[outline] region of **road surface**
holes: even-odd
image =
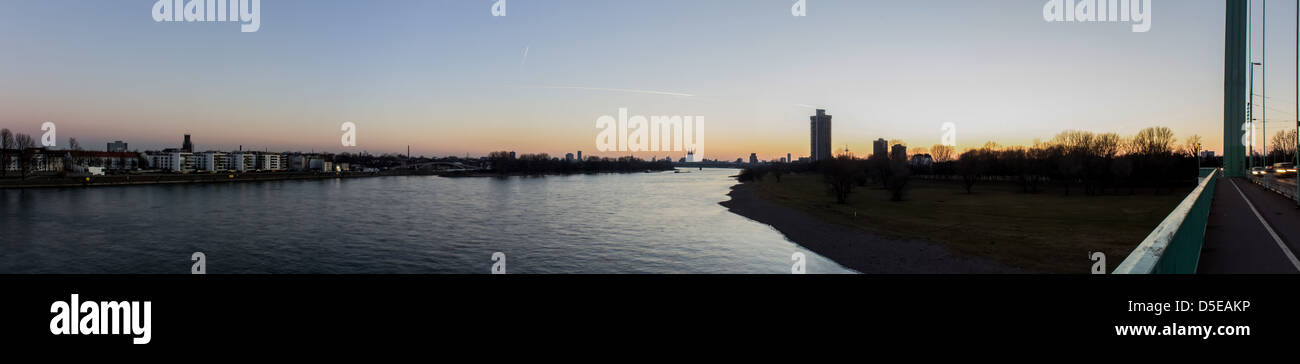
[[[1266,273],[1300,273],[1300,262],[1294,253],[1300,250],[1300,210],[1294,202],[1245,178],[1225,178],[1217,182],[1206,233],[1206,238],[1198,268],[1198,273],[1209,274]],[[1295,188],[1295,178],[1276,179],[1269,175],[1265,181]]]

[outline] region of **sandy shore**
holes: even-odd
[[[942,246],[930,242],[917,240],[897,240],[876,235],[858,228],[825,222],[800,211],[757,198],[750,184],[743,183],[733,187],[729,194],[731,200],[719,203],[734,213],[773,227],[797,244],[858,272],[870,274],[946,274],[969,273],[1028,273],[1020,269],[987,259],[954,255]]]

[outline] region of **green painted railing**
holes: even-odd
[[[1201,168],[1200,173],[1201,178],[1198,185],[1161,224],[1157,226],[1121,264],[1114,270],[1112,274],[1192,274],[1196,272],[1204,240],[1204,235],[1211,207],[1216,181],[1222,170],[1210,168]]]

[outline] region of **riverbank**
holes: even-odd
[[[34,176],[25,178],[9,177],[0,177],[0,189],[93,187],[170,184],[197,184],[297,180],[339,179],[390,176],[428,176],[457,177],[515,177],[610,174],[659,173],[673,172],[673,169],[663,170],[610,171],[591,171],[568,173],[553,172],[539,173],[512,172],[504,174],[488,171],[402,170],[390,170],[378,172],[233,172],[207,173],[161,173],[93,176]]]
[[[944,248],[951,256],[984,259],[1027,271],[1074,274],[1089,272],[1094,262],[1088,258],[1094,252],[1104,253],[1111,268],[1126,256],[1184,199],[1191,188],[1176,188],[1172,190],[1116,191],[1107,194],[1085,195],[1079,191],[1066,195],[1065,186],[1054,184],[1039,186],[1040,193],[1026,193],[1018,184],[1006,182],[980,182],[969,194],[959,182],[916,180],[909,182],[902,201],[893,201],[891,191],[875,186],[856,187],[844,203],[838,203],[829,193],[823,177],[815,173],[799,173],[744,183],[754,198],[810,216],[816,227],[834,225],[857,229],[856,234],[873,235],[884,241],[920,241]],[[796,234],[790,239],[802,243]],[[776,226],[786,222],[767,222]],[[848,240],[843,237],[829,240]]]
[[[369,173],[355,172],[335,172],[331,173],[309,172],[261,172],[249,173],[229,172],[225,173],[157,174],[88,176],[39,176],[22,179],[14,177],[0,178],[0,189],[55,188],[84,187],[96,187],[171,184],[199,184],[273,181],[359,178],[385,176],[422,175],[437,175],[432,171],[390,171]]]
[[[537,172],[531,173],[519,172],[499,173],[491,171],[461,171],[442,173],[438,175],[445,177],[458,177],[477,178],[500,177],[535,177],[558,176],[591,175],[614,174],[660,173],[675,172],[674,168],[665,170],[646,170],[624,171],[590,171],[568,172]],[[680,172],[684,174],[689,172]]]
[[[758,198],[753,182],[735,185],[729,195],[731,200],[719,203],[732,212],[758,222],[772,226],[792,241],[845,267],[867,274],[950,274],[973,273],[1026,273],[1027,271],[986,259],[954,255],[943,247],[927,241],[890,238],[853,227],[827,222],[797,210]]]

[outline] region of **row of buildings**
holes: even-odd
[[[29,173],[59,173],[63,172],[99,174],[108,171],[124,171],[153,170],[186,173],[190,172],[261,171],[351,171],[350,163],[334,163],[333,155],[318,153],[276,153],[238,150],[233,152],[213,151],[194,152],[190,136],[186,134],[182,147],[140,153],[127,151],[127,144],[118,140],[107,144],[107,151],[57,150],[46,148],[30,148],[24,151],[6,150],[0,163],[5,172],[19,172],[25,168]],[[22,162],[25,157],[28,163],[25,167]]]
[[[147,164],[147,168],[175,172],[270,171],[317,171],[326,172],[349,171],[351,166],[347,163],[334,163],[330,154],[308,153],[275,153],[240,150],[231,152],[215,151],[194,152],[190,135],[186,134],[181,148],[145,152],[143,158]]]

